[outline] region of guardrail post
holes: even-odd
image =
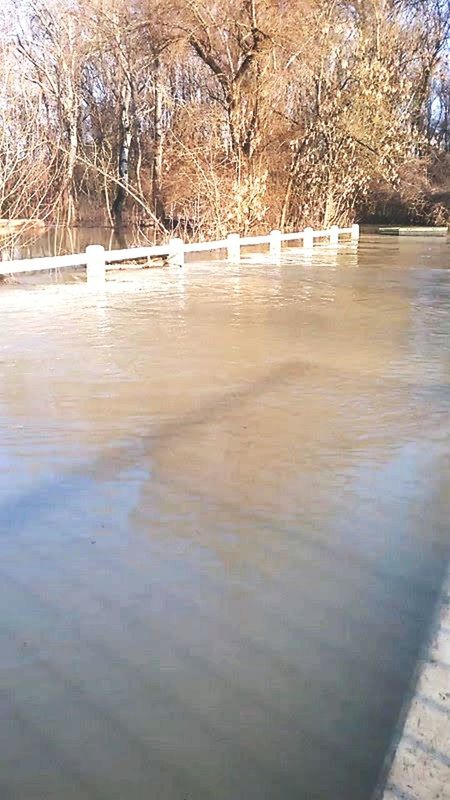
[[[232,234],[227,235],[227,255],[229,263],[238,263],[240,260],[240,238],[239,234]]]
[[[337,225],[333,225],[330,229],[330,244],[338,244],[339,242],[339,228]]]
[[[304,229],[303,240],[303,247],[308,250],[313,248],[313,229],[310,227],[308,227]]]
[[[353,224],[351,227],[351,239],[356,241],[359,239],[360,233],[360,228],[359,224]]]
[[[93,288],[104,286],[105,282],[106,263],[105,262],[105,251],[103,246],[99,245],[91,245],[86,248],[87,270],[87,283]]]
[[[169,259],[172,265],[183,267],[185,262],[184,243],[181,238],[173,238],[169,240]]]
[[[270,235],[269,252],[271,257],[277,259],[281,257],[282,235],[280,230],[271,230]]]

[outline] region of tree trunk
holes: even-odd
[[[291,197],[294,184],[294,174],[291,169],[285,191],[281,212],[280,215],[279,227],[282,232],[284,232],[287,221],[288,215],[290,208]]]
[[[75,220],[76,210],[76,202],[74,176],[78,147],[77,115],[75,111],[71,118],[68,127],[69,145],[68,154],[65,197],[66,217],[66,224],[71,225]]]
[[[118,180],[116,195],[113,203],[112,210],[116,229],[120,229],[123,224],[123,212],[127,195],[129,180],[129,157],[132,138],[130,113],[131,99],[131,88],[127,80],[123,89],[122,94],[121,131],[121,140],[119,149],[118,170]]]
[[[162,179],[163,157],[163,134],[162,113],[163,109],[162,98],[162,92],[160,72],[160,63],[159,58],[156,58],[154,64],[155,71],[154,86],[154,148],[152,170],[152,194],[153,210],[158,220],[164,223],[166,217],[164,205],[162,197]]]
[[[287,184],[285,190],[282,207],[280,213],[279,228],[283,232],[288,221],[291,204],[292,193],[293,193],[295,182],[298,175],[298,168],[304,145],[303,142],[300,146],[298,143],[292,157]]]
[[[327,192],[324,212],[323,227],[326,229],[330,227],[335,221],[335,202],[332,189],[329,187]],[[330,183],[330,177],[329,180]]]

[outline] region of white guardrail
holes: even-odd
[[[239,234],[229,234],[226,239],[207,242],[186,243],[180,238],[170,239],[168,243],[162,245],[107,251],[100,245],[89,245],[84,253],[61,256],[12,260],[0,262],[0,275],[5,275],[85,266],[87,270],[88,283],[99,284],[104,283],[107,266],[114,263],[132,260],[165,256],[174,264],[183,266],[185,254],[218,250],[227,250],[227,260],[231,263],[239,263],[242,247],[268,244],[270,257],[277,260],[280,256],[283,242],[303,241],[303,249],[312,249],[316,238],[327,238],[331,244],[338,244],[340,235],[350,235],[353,241],[359,240],[359,225],[356,224],[346,228],[332,227],[328,229],[315,231],[310,227],[301,232],[284,234],[280,231],[274,229],[269,235],[240,238]]]

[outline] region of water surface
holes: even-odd
[[[0,234],[0,261],[24,259],[38,257],[58,256],[67,254],[84,252],[87,246],[91,244],[100,244],[108,250],[152,245],[157,243],[155,232],[149,228],[125,228],[120,232],[115,232],[111,227],[103,226],[86,226],[82,225],[75,227],[55,226],[29,228],[28,230],[11,232],[8,236]]]
[[[357,247],[319,248],[311,257],[293,251],[287,262],[276,266],[254,256],[232,268],[220,262],[116,276],[101,294],[92,294],[83,283],[1,288],[0,401],[0,796],[6,800],[299,800],[368,800],[374,788],[409,686],[449,556],[450,271],[447,239],[395,239],[366,235]]]

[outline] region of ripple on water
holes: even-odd
[[[449,362],[450,288],[447,249],[441,241],[399,241],[364,235],[358,248],[323,248],[310,256],[292,251],[285,263],[275,266],[254,257],[234,267],[221,262],[114,276],[97,295],[80,282],[0,290],[0,436],[0,702],[7,725],[0,737],[3,759],[0,783],[7,797],[23,800],[148,799],[148,792],[162,800],[256,799],[367,800],[373,790],[413,673],[449,553]]]

